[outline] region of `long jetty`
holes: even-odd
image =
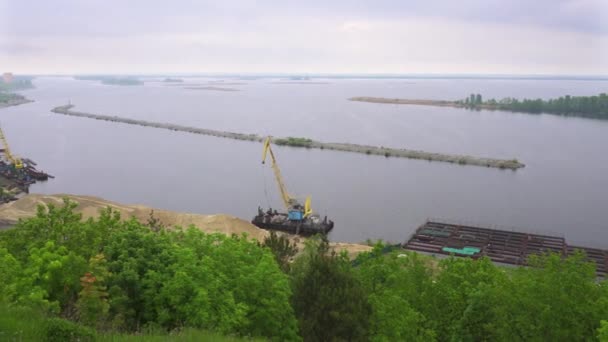
[[[461,165],[471,165],[515,170],[526,166],[515,159],[512,160],[477,157],[465,155],[458,155],[426,152],[422,151],[345,143],[328,143],[310,140],[303,146],[298,147],[315,148],[325,150],[331,150],[360,153],[370,155],[376,155],[388,157],[396,157],[453,163]],[[165,129],[184,132],[238,140],[263,142],[264,137],[254,134],[237,133],[178,125],[169,123],[155,122],[143,120],[81,112],[72,110],[74,106],[70,105],[60,106],[51,110],[53,113],[113,122],[150,127]]]

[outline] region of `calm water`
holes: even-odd
[[[608,122],[588,119],[416,106],[372,104],[346,101],[351,96],[457,99],[474,92],[489,97],[552,97],[564,95],[589,95],[608,91],[608,81],[518,80],[381,80],[329,79],[327,84],[278,84],[272,79],[246,80],[244,85],[225,85],[242,91],[234,92],[188,90],[152,82],[133,87],[107,86],[91,81],[78,81],[67,78],[38,78],[35,89],[22,92],[37,102],[0,110],[0,120],[15,153],[35,160],[41,168],[57,178],[31,187],[33,193],[69,193],[93,195],[120,202],[142,204],[179,211],[203,213],[227,213],[249,220],[259,205],[281,207],[271,170],[261,165],[261,144],[251,143],[57,115],[48,110],[71,100],[77,110],[224,130],[283,136],[303,136],[326,141],[362,143],[443,152],[518,159],[528,166],[516,172],[432,162],[379,157],[327,151],[275,148],[289,190],[296,195],[313,195],[313,209],[330,216],[336,223],[332,240],[358,242],[369,238],[402,241],[429,216],[564,235],[572,243],[608,248]],[[209,79],[189,79],[189,83],[205,83]]]

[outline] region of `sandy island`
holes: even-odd
[[[394,98],[372,97],[352,97],[347,100],[353,101],[373,103],[386,104],[412,105],[435,106],[442,107],[465,108],[470,108],[464,103],[460,101],[441,100],[419,99],[406,99]],[[476,104],[474,109],[478,109],[497,110],[499,106],[483,103],[481,104]]]

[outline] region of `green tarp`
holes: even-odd
[[[480,252],[480,249],[475,247],[465,247],[461,249],[448,247],[444,247],[443,249],[442,247],[442,251],[449,253],[459,254],[464,255],[473,255]]]

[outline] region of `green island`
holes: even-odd
[[[283,235],[270,234],[260,242],[243,236],[205,233],[195,227],[165,227],[151,213],[148,222],[122,218],[111,207],[101,210],[98,216],[83,220],[74,210],[77,204],[66,199],[62,205],[40,205],[34,217],[19,220],[14,227],[0,231],[0,339],[15,341],[164,341],[168,340],[211,341],[267,340],[288,341],[549,341],[608,340],[608,282],[596,278],[594,264],[585,262],[582,252],[566,257],[556,254],[532,256],[528,267],[512,268],[497,266],[484,257],[479,259],[451,257],[440,259],[377,242],[371,251],[360,253],[353,260],[344,252],[336,253],[322,236],[309,239],[299,248]]]
[[[134,77],[128,77],[106,76],[74,76],[74,79],[79,80],[88,80],[99,81],[103,84],[110,85],[119,85],[128,86],[143,85],[143,81],[140,80]]]
[[[505,98],[498,100],[494,99],[484,100],[481,94],[472,94],[467,98],[455,101],[441,100],[406,99],[371,97],[355,97],[348,99],[354,101],[391,104],[402,104],[436,106],[474,109],[499,110],[537,114],[542,113],[546,113],[567,116],[572,116],[602,119],[608,119],[608,96],[605,92],[595,96],[572,96],[568,95],[557,98],[545,100],[539,98],[535,99],[527,99]]]

